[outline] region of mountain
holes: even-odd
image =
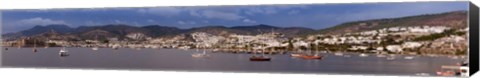
[[[74,29],[67,26],[68,25],[57,24],[53,24],[51,25],[42,26],[40,25],[34,26],[33,28],[26,30],[21,31],[16,33],[9,33],[2,35],[4,39],[13,39],[25,36],[32,36],[40,34],[43,34],[47,32],[54,32],[60,34],[64,34],[72,32]]]
[[[220,26],[206,26],[194,28],[186,29],[180,29],[176,27],[155,25],[149,25],[140,27],[120,24],[109,24],[111,25],[89,26],[81,26],[77,28],[71,28],[65,25],[59,25],[37,26],[33,27],[33,28],[16,33],[9,33],[2,36],[9,37],[18,38],[23,36],[28,37],[35,37],[46,38],[57,39],[61,39],[62,37],[70,39],[105,39],[115,37],[121,39],[128,39],[125,35],[132,34],[143,34],[149,37],[155,37],[153,38],[162,37],[174,37],[180,35],[187,35],[191,33],[198,32],[203,32],[211,34],[223,36],[227,36],[231,34],[249,35],[253,35],[275,32],[284,34],[288,37],[295,37],[296,35],[311,31],[315,31],[313,29],[297,27],[291,27],[285,28],[268,25],[262,24],[258,25],[244,26],[236,26],[232,27]]]
[[[195,28],[187,29],[185,33],[186,34],[197,32],[203,32],[216,35],[222,35],[224,36],[230,34],[246,34],[250,33],[250,32],[239,30],[228,28],[224,26],[203,26],[205,27],[201,27]]]
[[[231,27],[231,29],[235,29],[239,30],[246,31],[253,33],[259,34],[260,33],[264,33],[271,32],[282,28],[279,27],[271,26],[270,25],[260,24],[261,25],[246,26],[237,26]]]
[[[402,26],[422,26],[426,25],[433,26],[447,26],[455,28],[463,28],[467,26],[467,11],[453,11],[455,12],[450,12],[435,14],[429,14],[395,18],[379,19],[359,21],[349,22],[337,25],[326,29],[316,30],[308,28],[296,27],[282,27],[263,24],[256,25],[240,26],[236,26],[228,27],[219,25],[215,26],[204,26],[195,28],[185,29],[181,29],[174,26],[149,25],[145,26],[133,26],[121,24],[116,24],[93,26],[81,26],[76,28],[72,28],[66,25],[57,25],[35,26],[33,28],[15,33],[11,33],[3,34],[3,38],[9,40],[18,38],[23,37],[40,37],[64,39],[73,39],[77,40],[86,39],[92,39],[96,38],[101,39],[111,38],[113,37],[121,39],[129,39],[125,36],[130,34],[146,36],[155,38],[168,37],[175,37],[180,35],[187,36],[191,33],[198,32],[203,32],[216,35],[225,36],[231,34],[250,35],[254,35],[267,33],[274,32],[283,34],[287,37],[296,37],[308,35],[319,34],[336,34],[356,32],[379,29],[384,28]]]
[[[60,33],[68,33],[72,31],[74,29],[67,26],[68,25],[54,24],[56,25],[51,25],[41,26],[39,25],[35,26],[32,28],[28,30],[21,31],[20,34],[22,34],[26,36],[31,36],[36,34],[45,32],[50,31],[54,31]]]
[[[111,25],[93,26],[86,26],[78,27],[73,33],[80,37],[80,38],[91,39],[97,38],[102,39],[114,37],[117,37],[123,39],[127,34],[136,33],[148,34],[149,33],[148,30],[143,28],[132,26],[121,24],[109,24]]]
[[[308,33],[316,32],[315,31],[314,29],[299,27],[287,27],[289,28],[284,28],[276,30],[274,31],[277,32],[284,34],[286,37],[293,37],[302,36]]]
[[[167,26],[153,25],[147,25],[149,26],[140,27],[147,30],[147,32],[149,32],[148,36],[149,35],[153,37],[171,37],[177,35],[175,34],[179,34],[183,32],[184,32],[184,30],[174,27]]]
[[[314,33],[309,33],[312,34],[334,34],[345,33],[358,32],[372,30],[391,27],[402,26],[426,26],[424,25],[433,26],[446,26],[455,28],[459,28],[466,27],[467,25],[467,11],[454,11],[452,12],[443,13],[435,14],[427,14],[423,15],[411,16],[396,18],[378,19],[361,21],[349,22],[334,26],[329,28],[318,30]]]

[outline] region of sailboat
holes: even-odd
[[[391,56],[387,57],[387,60],[394,60],[396,58],[394,56]]]
[[[338,56],[342,56],[345,55],[341,52],[338,51],[334,53],[334,55]],[[329,51],[330,51],[328,48],[326,49]]]
[[[259,47],[263,50],[262,55],[263,56],[256,56],[256,51],[254,51],[254,55],[249,58],[250,61],[269,61],[272,59],[269,57],[265,56],[265,52],[264,54],[265,50],[265,48],[261,47]],[[272,36],[274,32],[272,28]],[[262,33],[259,29],[258,31]]]
[[[208,53],[207,55],[205,49],[203,49],[203,53],[192,54],[192,57],[200,58],[203,57],[209,57]],[[197,51],[198,53],[198,48]]]
[[[95,44],[93,48],[91,49],[95,51],[99,49],[96,44]],[[98,45],[99,40],[98,42],[98,35],[95,35],[95,40]]]
[[[111,49],[115,50],[118,50],[119,47],[115,45],[111,47],[113,48]]]
[[[36,45],[36,40],[34,38],[34,43],[33,52],[37,52]]]
[[[17,44],[17,49],[19,49],[23,46]],[[21,39],[22,41],[24,40],[22,39]]]
[[[290,55],[293,57],[302,57],[304,55],[299,53],[295,53]]]
[[[407,60],[414,59],[414,57],[412,56],[405,56],[404,59],[409,59]]]
[[[318,55],[318,52],[317,52],[313,55],[305,55],[301,57],[304,59],[322,59],[322,56]]]
[[[302,50],[298,51],[301,53],[293,53],[290,55],[293,57],[301,57],[305,55],[303,53],[302,55],[303,51]]]
[[[368,55],[364,53],[362,53],[358,56],[363,57],[368,57]]]
[[[251,62],[252,61],[270,61],[271,59],[271,58],[264,55],[266,53],[262,53],[262,56],[256,56],[256,51],[253,56],[249,58]]]
[[[386,57],[386,55],[384,54],[377,54],[377,57]]]
[[[49,46],[49,44],[47,42],[43,44],[45,44],[45,47],[43,48],[48,48]],[[46,41],[50,40],[48,39],[48,37]]]
[[[344,54],[340,52],[336,52],[334,55],[338,56],[342,56]]]
[[[92,50],[96,50],[95,51],[99,49],[98,47],[93,47]]]
[[[60,49],[59,54],[61,57],[69,56],[69,54],[67,52],[69,51],[65,49],[67,48],[63,47],[64,48]]]

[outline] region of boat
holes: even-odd
[[[336,52],[336,53],[333,54],[337,56],[342,56],[344,54],[340,52]]]
[[[96,44],[95,46],[91,49],[95,51],[99,49]],[[98,35],[95,35],[95,40],[98,45],[99,40],[98,42]]]
[[[344,57],[352,57],[349,55],[344,55]]]
[[[201,53],[197,54],[192,54],[192,57],[199,58],[205,57],[209,57],[209,55],[203,54],[199,54]]]
[[[411,56],[405,56],[404,59],[413,59],[415,57]]]
[[[368,57],[368,55],[363,53],[358,56],[362,57]]]
[[[137,47],[133,48],[136,50],[140,50],[143,48]],[[141,51],[137,51],[139,52]]]
[[[421,76],[430,76],[430,74],[426,73],[418,73],[414,75]]]
[[[270,57],[262,56],[252,56],[251,58],[250,56],[250,61],[269,61],[272,59]]]
[[[207,55],[205,50],[204,48],[203,53],[192,54],[192,57],[200,58],[205,57],[209,57],[208,53]],[[197,51],[198,51],[198,50],[197,49]]]
[[[34,47],[33,52],[37,52],[37,49],[35,48]]]
[[[314,55],[305,55],[301,57],[304,59],[322,59],[322,56],[320,56],[316,54]]]
[[[460,76],[464,76],[465,77],[469,76],[469,72],[470,74],[469,70],[470,66],[469,68],[468,63],[469,62],[465,61],[460,64],[460,69],[459,67],[460,71]]]
[[[100,49],[97,47],[94,47],[91,49],[95,51],[98,50]]]
[[[266,53],[262,53],[262,56],[256,56],[256,52],[255,51],[253,56],[248,59],[251,61],[270,61],[271,59],[271,58],[264,55]]]
[[[295,53],[293,54],[289,54],[293,57],[300,57],[305,56],[303,54]]]
[[[45,48],[44,46],[45,49],[49,47],[49,46],[48,42],[43,44],[45,44]],[[49,41],[48,37],[46,41]]]
[[[387,57],[387,60],[394,60],[396,58],[394,57],[390,56],[392,57]]]
[[[377,57],[386,57],[386,55],[382,54],[377,54]]]
[[[460,57],[456,56],[450,56],[451,59],[458,59]]]
[[[265,55],[265,48],[261,47],[257,47],[263,50],[262,52],[262,56],[256,56],[256,52],[257,53],[255,50],[253,56],[252,56],[248,59],[251,61],[271,61],[271,58],[266,56]],[[272,36],[274,32],[272,28]],[[259,29],[258,31],[260,31]]]
[[[33,52],[37,52],[36,45],[36,40],[34,38],[34,43]]]
[[[178,48],[184,50],[189,50],[191,48],[188,46],[182,46]],[[157,48],[158,48],[158,47],[157,46]]]
[[[113,51],[114,50],[118,50],[119,47],[115,46],[112,46]]]
[[[461,65],[449,66],[441,66],[441,70],[436,72],[437,75],[442,76],[459,76],[468,77],[469,75],[469,70],[468,63],[462,63]]]
[[[65,49],[67,48],[63,47],[64,48],[60,49],[59,54],[61,57],[69,56],[69,54],[67,52],[69,51]]]

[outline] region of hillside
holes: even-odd
[[[71,28],[65,25],[54,25],[40,26],[36,26],[30,29],[22,31],[15,33],[11,33],[3,34],[2,36],[10,40],[22,37],[33,37],[48,38],[44,33],[50,33],[54,32],[56,36],[54,37],[59,37],[68,36],[68,38],[85,39],[102,39],[113,38],[113,37],[121,39],[126,39],[126,35],[138,33],[143,34],[149,37],[157,38],[168,37],[174,37],[180,35],[188,34],[196,32],[203,32],[216,35],[225,36],[232,34],[253,35],[265,33],[276,32],[284,34],[288,37],[294,37],[298,34],[301,34],[308,31],[314,31],[313,29],[297,27],[290,27],[286,28],[280,27],[261,24],[260,25],[244,26],[236,26],[232,27],[220,26],[206,26],[194,28],[186,29],[182,29],[175,27],[155,25],[141,26],[143,27],[134,26],[119,24],[109,24],[111,25],[89,26],[81,26],[77,28]]]
[[[378,19],[361,21],[349,22],[337,25],[329,28],[318,30],[314,33],[310,33],[313,34],[331,34],[348,33],[364,31],[372,30],[391,27],[402,26],[426,26],[424,25],[433,26],[445,26],[449,27],[458,28],[466,27],[467,25],[467,11],[455,11],[453,12],[442,13],[436,14],[429,14],[413,16],[404,17],[396,18]]]

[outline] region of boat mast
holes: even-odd
[[[98,32],[95,36],[95,39],[96,43],[95,48],[97,46],[99,42],[98,39]]]
[[[265,56],[265,48],[262,48],[262,56]]]
[[[49,47],[48,43],[49,39],[47,38],[46,42],[43,44],[45,44],[45,48],[48,48]]]
[[[34,49],[36,49],[36,39],[34,39]]]
[[[203,49],[203,54],[206,54],[206,45]]]
[[[256,56],[257,51],[256,53],[256,51],[258,50],[253,50],[253,54],[255,55],[252,56]]]

